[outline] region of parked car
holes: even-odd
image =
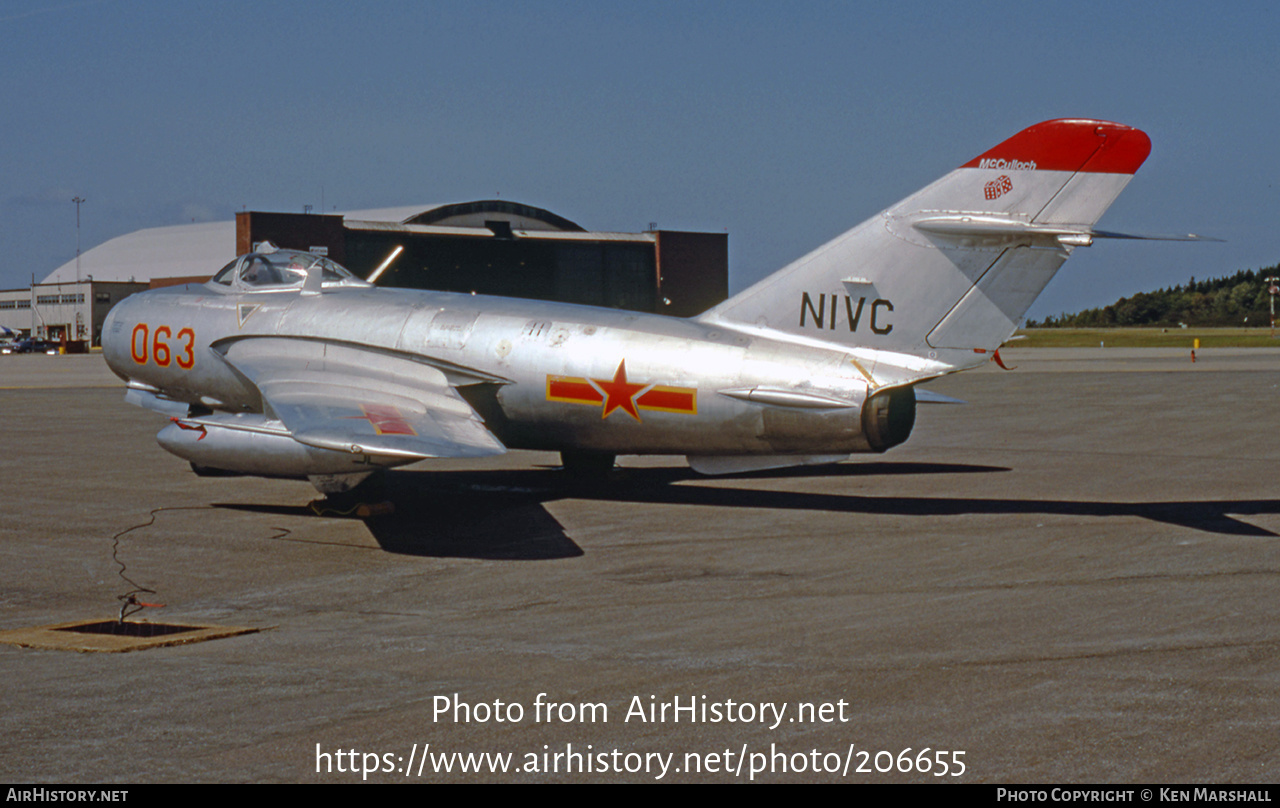
[[[4,354],[23,353],[43,353],[51,355],[59,354],[59,344],[45,340],[25,339],[8,344],[0,345],[0,353]]]

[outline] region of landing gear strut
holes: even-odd
[[[561,452],[562,467],[571,475],[580,478],[593,478],[605,475],[613,469],[616,461],[616,455],[612,454],[581,452]]]

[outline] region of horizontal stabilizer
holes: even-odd
[[[1134,234],[1097,230],[1091,227],[1054,224],[1033,223],[1025,219],[990,216],[965,215],[931,216],[912,222],[913,228],[929,235],[959,239],[964,246],[1024,243],[1028,245],[1051,246],[1053,242],[1066,247],[1089,246],[1094,238],[1144,240],[1221,242],[1221,239],[1193,234]]]
[[[917,403],[934,404],[967,404],[966,401],[922,388],[917,386],[914,390]]]
[[[1091,234],[1096,238],[1140,240],[1181,241],[1198,241],[1223,243],[1225,239],[1194,234],[1173,235],[1163,234],[1129,234],[1110,231],[1093,230]]]

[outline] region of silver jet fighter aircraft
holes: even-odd
[[[568,469],[607,469],[618,454],[684,454],[695,471],[712,474],[837,461],[857,452],[882,452],[908,439],[916,417],[915,384],[980,365],[1011,335],[1030,305],[1073,250],[1108,234],[1092,227],[1150,153],[1145,133],[1117,123],[1072,118],[1032,126],[700,316],[685,319],[551,302],[375,287],[321,256],[271,248],[238,257],[205,284],[159,289],[131,296],[115,307],[103,327],[105,360],[128,384],[127,400],[172,416],[157,438],[163,447],[202,470],[309,479],[324,494],[345,492],[379,469],[433,458],[490,456],[513,448],[560,451]]]

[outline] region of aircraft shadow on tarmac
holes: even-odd
[[[1269,537],[1277,535],[1234,517],[1280,513],[1280,500],[1120,502],[985,498],[889,497],[768,490],[741,486],[743,480],[766,479],[1006,472],[1004,467],[952,464],[870,462],[734,475],[734,486],[697,484],[709,480],[685,468],[621,468],[598,480],[575,478],[556,468],[455,472],[391,470],[382,480],[379,495],[395,504],[395,512],[363,520],[382,550],[418,556],[518,560],[545,560],[576,557],[584,553],[543,505],[562,499],[807,511],[911,517],[957,515],[1050,515],[1139,518],[1223,535]],[[223,504],[218,507],[279,513],[312,514],[307,508]]]

